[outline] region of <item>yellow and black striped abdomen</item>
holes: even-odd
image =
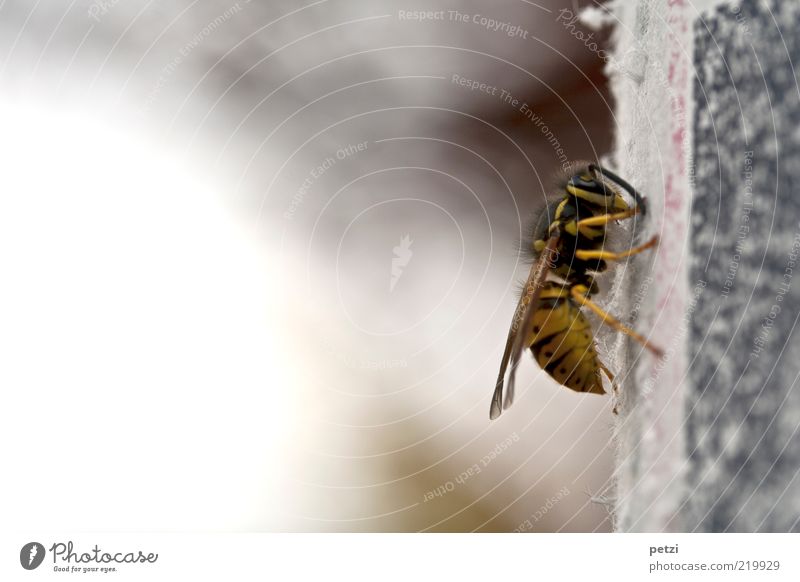
[[[600,372],[601,368],[594,345],[592,329],[588,320],[569,296],[569,289],[556,283],[547,282],[542,290],[540,300],[534,315],[532,335],[528,343],[540,367],[558,382],[568,388],[581,392],[604,394]]]

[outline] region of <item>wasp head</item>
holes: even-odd
[[[609,211],[624,211],[629,209],[629,206],[616,190],[599,176],[594,175],[587,169],[573,175],[567,182],[566,189],[569,194],[586,202],[592,205],[602,207]]]

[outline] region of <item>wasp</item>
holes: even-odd
[[[523,351],[530,348],[539,366],[561,385],[579,392],[605,394],[602,375],[613,385],[614,377],[598,356],[592,326],[581,308],[586,308],[615,329],[629,336],[659,357],[662,352],[641,335],[624,325],[594,302],[591,297],[600,291],[594,276],[606,270],[608,261],[619,261],[657,246],[657,235],[644,244],[619,253],[606,250],[606,227],[615,222],[646,215],[646,201],[629,183],[607,169],[590,162],[575,162],[557,177],[555,193],[550,195],[542,211],[534,222],[528,249],[533,255],[534,262],[513,316],[490,408],[490,418],[495,419],[513,402],[515,373]],[[505,401],[503,395],[506,373],[510,363],[510,369]],[[621,189],[627,191],[634,203],[628,204],[621,194]]]

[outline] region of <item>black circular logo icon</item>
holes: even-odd
[[[20,562],[23,568],[27,570],[32,570],[41,565],[45,557],[45,549],[43,545],[37,542],[29,542],[23,546],[20,552]]]

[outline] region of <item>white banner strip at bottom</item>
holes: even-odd
[[[44,534],[3,534],[0,580],[105,580],[119,582],[129,580],[319,580],[334,579],[412,582],[416,580],[522,580],[557,579],[628,580],[800,580],[800,534],[303,534]]]

